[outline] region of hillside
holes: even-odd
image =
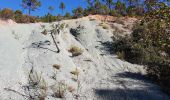
[[[129,19],[123,21],[123,25],[122,22],[115,20],[112,22],[101,22],[100,18],[96,20],[94,16],[91,17],[87,17],[71,20],[66,20],[59,22],[60,24],[65,23],[65,27],[60,33],[55,35],[55,40],[58,44],[60,51],[59,53],[56,53],[56,48],[50,34],[45,35],[41,33],[43,32],[42,26],[50,27],[51,24],[58,24],[58,22],[53,23],[49,24],[47,23],[25,24],[12,24],[0,25],[0,86],[0,100],[14,100],[37,99],[43,95],[48,100],[54,100],[59,99],[54,94],[59,88],[63,89],[64,93],[64,98],[67,100],[72,100],[76,99],[83,100],[169,100],[170,97],[161,91],[160,87],[156,85],[145,76],[145,70],[143,66],[128,63],[117,58],[117,57],[111,49],[115,47],[112,47],[113,40],[112,37],[117,37],[117,35],[121,35],[130,34],[132,26],[135,20]],[[81,48],[83,54],[76,56],[74,56],[69,52],[70,48],[75,46]],[[33,86],[32,86],[30,82],[30,76],[33,82],[39,82]],[[53,67],[54,64],[60,66],[57,69]],[[42,85],[46,89],[39,89]]]

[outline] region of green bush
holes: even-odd
[[[20,20],[21,21],[17,23],[33,23],[38,22],[37,18],[32,16],[27,15],[23,15]]]
[[[65,14],[65,18],[68,19],[72,18],[71,14],[68,12]]]
[[[49,13],[48,14],[40,18],[41,21],[44,22],[53,22],[57,20],[57,16],[54,16]]]
[[[168,7],[163,4],[161,4],[160,8],[155,10],[155,11],[148,13],[142,18],[140,22],[136,24],[130,37],[123,37],[114,43],[115,51],[117,54],[121,55],[120,52],[124,52],[124,59],[132,63],[142,64],[147,66],[147,72],[150,77],[157,81],[157,83],[170,93],[170,33],[170,7]]]
[[[20,23],[21,23],[21,20],[23,16],[22,13],[22,11],[18,10],[17,9],[14,13],[14,18],[15,22]]]

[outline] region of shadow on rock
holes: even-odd
[[[119,73],[114,76],[112,76],[110,80],[107,80],[114,85],[116,85],[117,88],[112,88],[114,89],[109,88],[95,89],[95,93],[99,100],[169,100],[170,98],[169,96],[160,91],[160,88],[152,83],[145,75],[141,75],[140,73],[124,72],[123,73]]]
[[[107,41],[108,42],[97,41],[103,46],[99,48],[104,51],[108,54],[114,54],[115,52],[114,51],[113,42]]]

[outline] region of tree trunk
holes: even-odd
[[[50,33],[54,43],[57,49],[57,54],[58,52],[59,54],[60,50],[54,38],[53,33]]]
[[[27,9],[29,10],[28,13],[30,17],[31,14],[31,8]]]

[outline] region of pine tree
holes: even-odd
[[[113,3],[114,5],[113,0],[103,0],[106,4],[109,9],[109,14],[111,14]]]
[[[95,0],[94,6],[95,12],[95,14],[101,14],[102,2],[101,4],[100,0]]]
[[[73,11],[72,11],[74,15],[75,18],[82,17],[83,15],[83,11],[84,11],[82,7],[79,6],[77,9],[73,9]]]
[[[128,0],[128,5],[130,6],[127,7],[127,11],[128,15],[132,16],[136,15],[140,16],[144,14],[145,10],[144,9],[144,3],[143,5],[141,0]]]
[[[65,8],[66,8],[64,3],[62,2],[61,1],[59,8],[62,10],[62,14],[63,16],[63,12]]]
[[[52,14],[53,10],[54,12],[54,7],[53,6],[49,6],[48,9],[50,14]]]
[[[115,5],[115,10],[121,15],[125,15],[126,11],[126,7],[125,3],[124,3],[119,0],[118,0]]]
[[[146,0],[144,1],[147,11],[151,11],[155,9],[156,5],[158,2],[158,0]]]
[[[22,0],[22,6],[24,9],[28,9],[28,13],[30,16],[31,12],[31,11],[35,11],[37,9],[39,9],[37,8],[41,6],[41,2],[38,0]]]

